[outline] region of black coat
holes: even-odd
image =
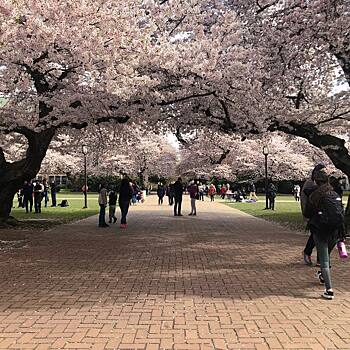
[[[173,189],[175,198],[176,197],[181,197],[183,194],[183,185],[178,179],[174,184]]]

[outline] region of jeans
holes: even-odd
[[[48,191],[44,192],[44,198],[45,206],[46,208],[49,200],[48,192],[46,192]]]
[[[32,212],[33,206],[33,197],[31,196],[29,197],[24,197],[24,201],[23,203],[26,209],[27,214],[28,213],[30,209],[30,212]]]
[[[116,210],[116,205],[109,205],[109,221],[111,224],[113,220],[116,220],[115,212]]]
[[[275,208],[275,197],[268,197],[268,208],[274,210]]]
[[[178,197],[175,196],[174,210],[174,214],[175,216],[177,215],[181,215],[181,210],[182,200],[182,196]]]
[[[100,204],[99,221],[99,227],[101,227],[106,226],[105,217],[106,206]]]
[[[199,192],[199,200],[205,201],[204,200],[204,193],[203,192]]]
[[[126,223],[126,218],[128,213],[130,202],[128,201],[121,201],[123,202],[119,202],[119,206],[121,211],[121,224],[125,225]]]
[[[57,205],[56,198],[56,193],[51,193],[52,203],[52,207],[55,207]]]
[[[319,237],[315,231],[316,230],[312,230],[313,234],[313,236],[316,246],[317,251],[320,261],[321,270],[323,279],[324,279],[325,283],[326,290],[328,290],[332,288],[331,278],[330,271],[330,254],[333,249],[335,246],[336,242],[334,238],[332,237],[328,238],[328,240],[324,240]]]
[[[196,200],[195,198],[191,198],[191,214],[196,214]]]
[[[41,208],[42,194],[40,193],[35,193],[34,196],[34,201],[35,213],[41,213]]]

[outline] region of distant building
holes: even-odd
[[[48,183],[50,183],[54,182],[59,185],[66,185],[67,183],[67,175],[65,174],[48,174],[50,175],[44,174],[38,174],[37,177],[37,179],[42,180],[46,178],[48,181]]]

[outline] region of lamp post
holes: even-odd
[[[82,208],[88,208],[87,201],[87,189],[88,191],[87,182],[87,161],[86,157],[88,152],[88,149],[86,145],[82,145],[82,152],[84,156],[84,187],[83,185],[84,191],[84,207]]]
[[[263,149],[263,153],[265,157],[265,191],[266,201],[266,205],[265,209],[268,209],[268,170],[267,159],[269,152],[269,150],[267,146],[264,146]]]

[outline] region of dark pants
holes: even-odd
[[[210,195],[211,201],[212,202],[213,202],[215,198],[215,196],[216,195],[212,194]]]
[[[181,210],[182,200],[182,196],[179,197],[175,196],[174,213],[174,215],[181,215]]]
[[[163,204],[163,196],[158,196],[158,203],[159,205]]]
[[[106,206],[100,204],[99,221],[99,227],[101,227],[106,226],[105,217]]]
[[[312,252],[315,246],[314,237],[313,239],[313,234],[311,233],[304,249],[304,253],[309,256],[313,255],[312,254]]]
[[[24,203],[23,203],[26,209],[27,214],[28,213],[30,209],[30,212],[32,212],[33,206],[33,198],[32,196],[28,197],[25,196],[24,199]]]
[[[204,200],[204,193],[203,192],[199,192],[199,200],[205,201]]]
[[[34,197],[35,214],[36,213],[41,213],[41,207],[42,195],[41,193],[37,193],[37,195],[35,192]]]
[[[57,205],[56,198],[56,193],[51,193],[52,205],[52,207],[55,207]]]
[[[174,203],[174,196],[173,195],[169,195],[168,200],[169,201],[169,205],[173,205]]]
[[[123,202],[119,202],[119,206],[121,211],[121,224],[126,224],[126,218],[128,213],[130,202],[128,201],[121,201]]]
[[[270,197],[272,196],[268,197],[268,208],[274,210],[275,208],[275,197]]]
[[[46,192],[48,191],[44,192],[44,198],[45,206],[46,208],[49,200],[48,192]]]

